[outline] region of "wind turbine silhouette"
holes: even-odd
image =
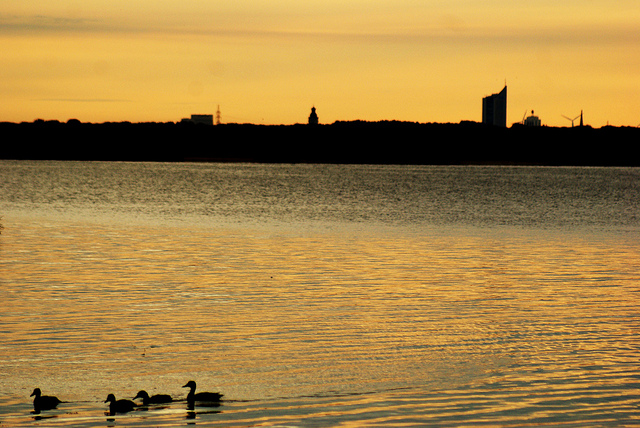
[[[564,115],[561,116],[570,121],[571,121],[572,125],[573,128],[574,126],[574,121],[580,118],[580,126],[584,125],[583,124],[582,115],[583,117],[583,112],[581,111],[580,115],[579,115],[574,118],[573,119]]]

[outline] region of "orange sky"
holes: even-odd
[[[426,0],[308,0],[303,2],[290,0],[216,2],[203,0],[57,0],[53,3],[29,0],[0,0],[0,121],[31,121],[37,118],[93,122],[116,121],[177,121],[192,114],[214,114],[219,104],[223,121],[274,124],[305,123],[314,104],[322,124],[342,120],[401,120],[423,122],[481,121],[482,97],[501,90],[506,80],[508,87],[508,124],[520,121],[526,112],[533,109],[545,125],[564,126],[572,124],[561,115],[575,117],[584,109],[585,122],[593,126],[636,126],[640,124],[640,5],[637,0],[532,0],[528,1]]]

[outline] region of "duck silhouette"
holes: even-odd
[[[142,399],[144,405],[168,403],[172,402],[172,396],[165,394],[158,394],[151,396],[144,390],[140,390],[134,398],[134,400],[140,398]]]
[[[109,394],[105,402],[109,402],[110,414],[121,413],[125,413],[133,410],[136,405],[133,401],[125,399],[116,400],[114,394]]]
[[[195,402],[218,403],[221,401],[223,394],[215,392],[202,392],[196,393],[196,382],[192,380],[182,387],[184,388],[190,388],[190,391],[187,396],[187,402],[191,404]]]
[[[42,395],[40,388],[35,388],[30,396],[34,396],[33,405],[36,411],[44,410],[48,410],[55,409],[60,402],[63,402],[54,396],[50,396]]]

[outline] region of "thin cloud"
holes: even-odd
[[[504,26],[499,28],[457,24],[454,29],[449,21],[420,28],[396,28],[380,31],[361,31],[350,29],[343,30],[283,29],[259,28],[229,28],[212,26],[159,23],[152,24],[143,22],[129,23],[117,20],[109,21],[102,19],[76,18],[42,15],[21,16],[15,15],[0,15],[0,34],[32,35],[36,34],[111,33],[132,34],[141,33],[182,36],[226,37],[259,40],[267,38],[286,39],[306,39],[329,42],[359,42],[366,41],[402,43],[417,43],[441,40],[485,42],[490,43],[532,43],[539,42],[550,43],[595,44],[611,42],[636,43],[637,30],[634,25],[619,22],[615,26],[602,24],[580,25],[576,24],[508,27]]]
[[[45,102],[60,102],[83,103],[130,103],[134,100],[122,99],[95,98],[84,98],[86,99],[78,98],[50,98],[46,99],[37,99],[32,101]]]
[[[27,16],[5,15],[0,17],[0,32],[5,33],[31,33],[58,32],[85,31],[91,28],[97,28],[98,22],[85,19],[39,15]]]

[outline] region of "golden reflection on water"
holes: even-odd
[[[13,219],[2,235],[2,345],[0,353],[3,369],[0,380],[16,396],[37,385],[53,393],[58,388],[67,400],[104,400],[108,392],[133,396],[138,389],[153,389],[179,397],[187,394],[180,386],[193,377],[206,389],[214,388],[237,400],[422,389],[441,392],[446,399],[427,395],[419,402],[393,406],[431,406],[441,419],[466,417],[469,423],[545,417],[566,405],[572,408],[588,405],[595,393],[598,400],[625,400],[626,388],[637,383],[638,319],[638,246],[598,237],[563,236],[512,230],[466,233],[353,234],[346,230],[318,233],[281,230],[255,229],[109,226],[102,224],[38,223]],[[350,400],[347,412],[358,412],[358,405]],[[381,407],[378,411],[393,414],[393,407]],[[391,423],[393,418],[387,414],[382,419]]]

